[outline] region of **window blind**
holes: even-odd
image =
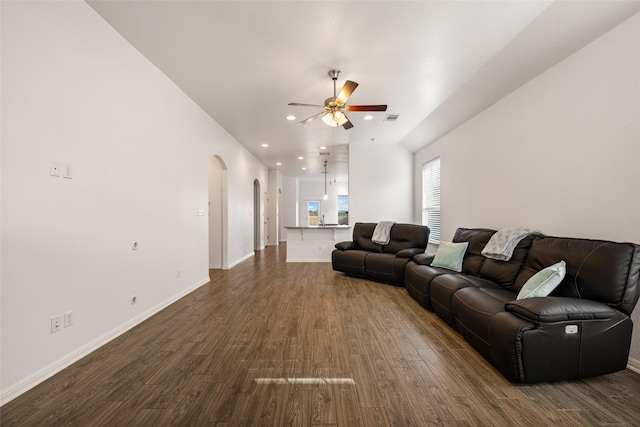
[[[422,170],[422,224],[428,226],[430,230],[429,240],[435,242],[440,242],[440,159],[439,157],[424,164]]]

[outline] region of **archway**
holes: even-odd
[[[208,203],[209,247],[209,269],[223,269],[228,267],[227,257],[226,237],[227,231],[227,168],[223,160],[218,155],[214,155],[209,158],[208,167]]]

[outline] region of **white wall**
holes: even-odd
[[[215,156],[211,156],[209,160],[208,173],[208,221],[209,243],[209,269],[221,269],[224,264],[224,247],[224,238],[223,240],[225,219],[224,212],[226,209],[225,197],[226,189],[226,172],[220,159]]]
[[[280,214],[282,199],[282,176],[278,170],[268,170],[269,186],[268,227],[269,241],[264,244],[269,245],[278,245],[281,239],[279,234],[280,232]]]
[[[1,194],[2,201],[1,258],[1,341],[0,400],[4,403],[208,280],[207,167],[210,156],[216,154],[227,164],[229,197],[227,234],[233,236],[227,253],[230,264],[253,254],[253,180],[257,178],[266,189],[268,170],[242,147],[83,2],[1,2],[2,99]],[[75,324],[51,335],[50,317],[73,310]],[[50,161],[73,165],[73,179],[49,176]],[[138,303],[129,303],[135,294]],[[140,249],[131,250],[136,241]]]
[[[286,241],[286,229],[283,227],[293,227],[299,225],[298,218],[298,181],[296,177],[284,176],[282,178],[283,199],[282,206],[281,215],[280,241]]]
[[[528,83],[490,108],[416,154],[414,180],[416,187],[414,217],[420,219],[421,165],[436,156],[441,156],[441,182],[442,240],[451,239],[457,227],[485,227],[526,226],[536,228],[550,235],[640,242],[640,181],[638,173],[640,156],[640,15],[631,19]],[[632,316],[636,326],[632,344],[631,357],[640,360],[640,311],[637,307]]]
[[[352,226],[357,222],[376,222],[389,220],[401,223],[414,223],[413,206],[413,154],[401,146],[366,143],[350,143],[349,148],[349,188],[350,202],[349,222]]]

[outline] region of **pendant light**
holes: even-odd
[[[323,171],[324,177],[324,193],[323,200],[328,200],[327,187],[327,162],[325,159],[324,164],[324,173]]]

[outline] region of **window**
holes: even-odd
[[[318,225],[319,202],[320,201],[308,201],[307,203],[308,215],[308,225]]]
[[[338,225],[348,225],[349,198],[348,195],[338,195]]]
[[[424,164],[422,170],[422,224],[427,225],[430,229],[430,233],[429,240],[435,242],[440,242],[440,158],[437,158]]]

